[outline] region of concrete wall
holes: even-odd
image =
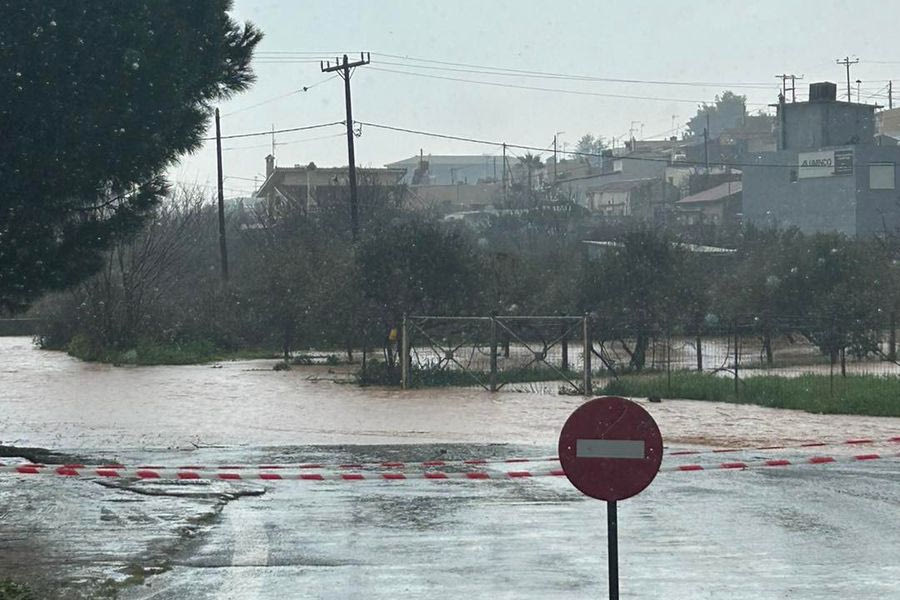
[[[852,104],[841,102],[786,103],[779,107],[779,112],[784,109],[784,123],[785,135],[783,142],[779,132],[779,149],[798,150],[807,150],[854,144],[869,144],[875,135],[874,107],[870,105]],[[780,113],[776,121],[776,127],[782,128],[782,121]]]
[[[893,146],[857,146],[855,170],[857,189],[857,234],[861,236],[870,236],[886,232],[897,233],[900,228],[900,174],[897,166],[900,162],[900,148]],[[894,190],[870,190],[869,167],[872,163],[894,163]]]
[[[856,235],[856,175],[801,179],[792,182],[792,171],[796,171],[798,153],[789,151],[762,154],[755,162],[760,166],[745,166],[743,174],[743,203],[744,221],[763,227],[775,226],[780,228],[797,227],[808,234],[817,231],[838,231],[850,235]]]
[[[853,175],[791,179],[798,159],[798,152],[788,151],[764,154],[756,161],[760,166],[746,166],[743,175],[743,209],[745,221],[762,226],[797,227],[807,233],[822,231],[837,231],[849,235],[868,236],[900,229],[900,175],[896,166],[900,161],[900,147],[861,145],[852,147],[854,154]],[[894,163],[895,190],[870,190],[869,166],[874,163]]]

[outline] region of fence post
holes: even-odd
[[[897,353],[896,346],[897,348],[896,329],[896,311],[892,310],[890,313],[889,323],[890,331],[889,329],[888,352],[888,360],[893,361],[897,361]]]
[[[735,321],[734,326],[734,389],[736,398],[740,397],[739,396],[739,332],[737,321]]]
[[[496,319],[492,314],[491,318],[490,337],[490,392],[497,392],[498,356],[497,329],[496,323]]]
[[[592,395],[591,364],[592,343],[589,313],[585,313],[583,317],[583,395],[587,396]]]
[[[408,389],[410,384],[410,353],[407,318],[405,312],[402,318],[401,341],[401,350],[402,354],[401,359],[401,385],[402,389]]]
[[[562,325],[562,336],[561,340],[562,362],[562,369],[565,373],[569,368],[568,345],[568,331],[569,325],[566,321]]]
[[[671,387],[671,333],[667,329],[666,338],[666,359],[667,381],[667,395],[670,399],[672,394]]]

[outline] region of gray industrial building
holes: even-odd
[[[811,84],[809,102],[779,103],[776,120],[777,151],[750,154],[743,160],[743,209],[745,221],[762,226],[796,227],[805,232],[836,231],[853,236],[869,236],[900,230],[900,199],[896,187],[896,170],[900,157],[900,147],[876,145],[875,105],[836,101],[836,84],[826,82]]]

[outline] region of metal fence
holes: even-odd
[[[585,316],[497,316],[475,317],[409,316],[404,318],[402,327],[401,380],[404,388],[439,381],[476,384],[490,391],[496,391],[513,382],[550,380],[563,382],[573,392],[591,394],[590,320]]]
[[[900,363],[897,359],[896,328],[889,324],[848,329],[829,324],[793,321],[772,323],[761,326],[758,319],[749,318],[723,327],[706,328],[691,336],[681,330],[669,331],[651,330],[639,335],[633,332],[615,332],[594,327],[595,351],[608,374],[615,375],[637,371],[662,372],[690,371],[732,377],[736,380],[761,375],[792,377],[804,375],[861,375],[900,376]],[[646,345],[641,359],[638,349],[641,338]]]
[[[588,316],[497,316],[475,317],[411,316],[404,318],[401,357],[402,383],[405,388],[433,384],[477,385],[494,392],[513,382],[560,381],[571,392],[591,394],[594,378],[609,378],[637,372],[661,373],[696,372],[738,380],[759,375],[794,377],[807,374],[836,375],[870,374],[888,376],[900,376],[896,345],[896,329],[887,324],[846,330],[836,326],[797,321],[767,322],[752,317],[723,326],[704,326],[698,333],[688,334],[683,328],[618,331],[592,322]]]

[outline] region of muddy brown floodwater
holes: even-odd
[[[0,576],[29,582],[43,599],[120,598],[126,600],[342,598],[484,598],[584,600],[603,597],[605,589],[605,513],[601,503],[584,499],[563,478],[541,477],[528,480],[361,482],[106,482],[109,488],[89,479],[0,474]],[[273,372],[274,361],[245,361],[191,366],[119,367],[84,363],[60,353],[39,351],[25,338],[0,338],[0,445],[37,447],[131,464],[357,462],[443,458],[543,456],[553,453],[561,424],[583,398],[557,395],[553,384],[530,384],[492,395],[478,388],[399,391],[336,383],[327,367],[300,367],[288,372]],[[846,598],[900,598],[900,520],[900,460],[886,460],[765,470],[662,473],[644,494],[623,502],[619,512],[623,598],[842,600]],[[821,415],[748,406],[682,400],[651,404],[638,399],[656,418],[668,447],[724,446],[737,447],[867,437],[881,440],[900,435],[900,419]],[[749,450],[729,455],[730,460],[754,460],[773,454]],[[781,450],[778,457],[807,458],[819,448]],[[867,445],[867,452],[898,452],[897,444]],[[665,461],[715,461],[715,457],[672,456]],[[847,445],[827,448],[829,454],[858,451]]]
[[[125,367],[85,363],[61,353],[36,350],[28,338],[0,338],[0,444],[57,448],[124,449],[189,447],[193,445],[264,446],[316,444],[465,442],[552,446],[566,417],[584,399],[550,393],[504,392],[491,395],[481,390],[460,388],[401,391],[334,383],[326,367],[299,367],[287,372],[272,372],[273,361],[239,361],[189,366]],[[823,415],[750,406],[691,401],[673,401],[647,407],[659,423],[667,443],[738,445],[848,437],[883,437],[900,429],[900,419]]]

